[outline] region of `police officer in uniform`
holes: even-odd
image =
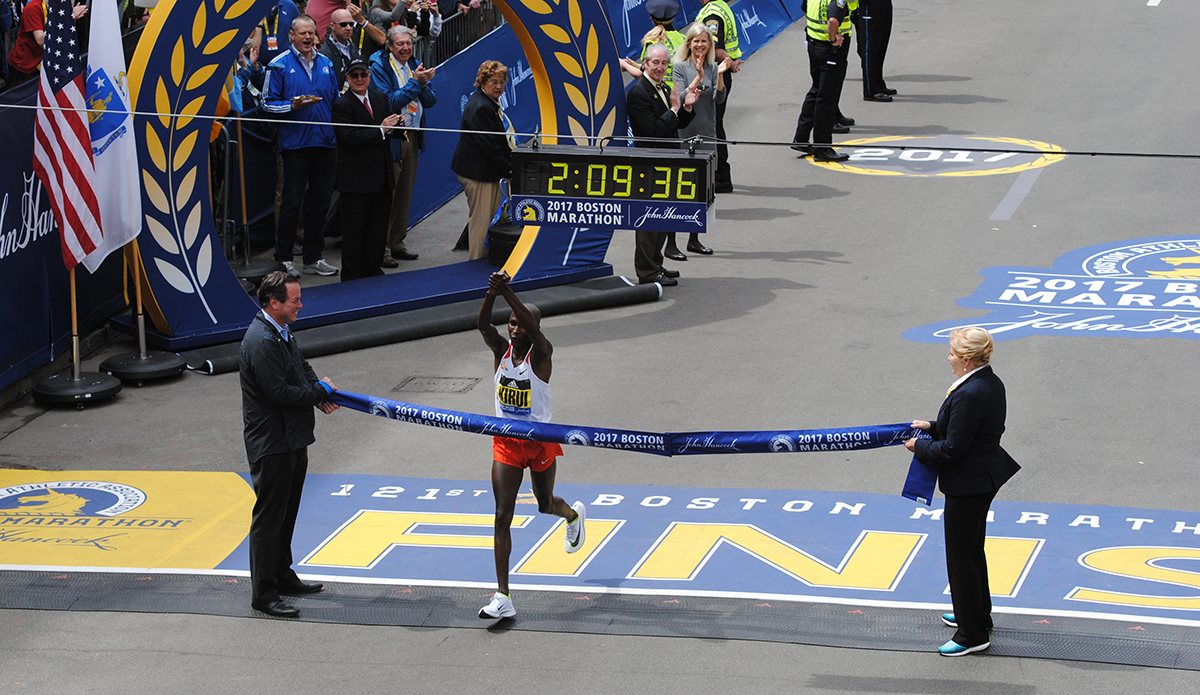
[[[889,43],[892,24],[893,12],[892,0],[859,0],[859,10],[852,12],[851,18],[856,34],[857,51],[861,61],[863,80],[863,97],[865,101],[890,102],[896,90],[888,88],[883,78],[883,65]]]
[[[831,146],[833,126],[838,117],[838,106],[846,70],[851,25],[849,21],[850,7],[847,0],[805,0],[803,6],[806,16],[810,72],[813,84],[807,94],[801,110],[792,148],[806,152],[817,162],[840,162],[849,159],[848,155],[836,153]],[[814,147],[801,144],[808,142],[811,134]]]
[[[727,99],[716,106],[716,137],[722,141],[726,139],[724,117],[732,84],[732,74],[740,70],[742,54],[739,45],[736,19],[729,5],[723,0],[712,0],[703,6],[697,15],[696,21],[704,24],[713,36],[716,52],[715,60],[719,63],[729,57],[731,65],[724,75]],[[729,193],[733,191],[727,145],[718,143],[717,150],[716,193]]]

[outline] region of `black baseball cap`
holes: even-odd
[[[680,7],[677,0],[647,0],[646,4],[646,8],[651,17],[660,20],[669,20],[673,18],[678,14]]]
[[[360,59],[355,59],[349,63],[346,69],[347,74],[357,68],[365,69],[369,74],[370,70],[369,64],[367,61]]]

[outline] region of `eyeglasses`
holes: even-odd
[[[370,73],[361,71],[356,71],[348,74],[347,73],[347,77],[351,79],[361,79],[370,77]]]
[[[486,82],[486,84],[494,86],[503,86],[506,84],[506,80],[495,79],[491,79]]]
[[[348,27],[354,26],[355,22],[351,21],[349,22],[340,22],[339,21],[338,26],[343,28]]]

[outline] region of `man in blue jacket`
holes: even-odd
[[[435,73],[434,68],[425,68],[413,57],[414,31],[402,25],[394,25],[387,34],[387,50],[377,52],[371,56],[371,88],[387,95],[391,111],[401,116],[401,126],[405,128],[422,128],[425,124],[425,109],[433,107],[438,98],[430,83]],[[410,203],[418,166],[419,154],[425,147],[424,133],[420,130],[409,130],[401,139],[392,139],[391,144],[394,166],[395,189],[393,195],[387,244],[382,263],[382,267],[398,267],[398,260],[416,260],[418,255],[407,250],[405,240],[407,234]]]
[[[331,61],[316,50],[317,38],[315,22],[305,14],[293,19],[289,35],[293,44],[269,63],[263,91],[263,109],[283,119],[278,129],[278,145],[283,161],[283,188],[276,233],[277,242],[275,259],[283,263],[289,275],[300,277],[293,263],[293,248],[301,201],[304,205],[304,238],[303,251],[304,273],[327,276],[338,274],[338,269],[323,259],[325,221],[333,190],[336,160],[336,140],[331,124],[331,108],[339,95],[335,69]]]

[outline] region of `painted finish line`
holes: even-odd
[[[589,507],[585,548],[574,554],[565,554],[563,520],[538,513],[530,488],[523,488],[513,525],[512,584],[517,588],[689,594],[916,607],[949,605],[940,506],[930,509],[896,496],[848,492],[717,489],[559,483],[555,490],[568,501],[583,500]],[[987,543],[992,591],[997,610],[1200,624],[1200,513],[997,501]],[[333,579],[492,587],[492,500],[488,483],[415,478],[309,475],[295,546],[298,572]],[[246,569],[248,552],[244,543],[218,569]]]
[[[915,436],[929,436],[906,423],[812,430],[748,431],[727,431],[664,433],[546,423],[509,419],[419,405],[338,390],[328,399],[344,407],[398,421],[479,434],[591,447],[617,449],[667,456],[710,454],[805,452],[860,450],[898,445]]]
[[[555,490],[566,499],[588,504],[586,543],[580,553],[565,554],[563,520],[537,513],[531,490],[523,487],[513,525],[512,584],[516,589],[709,596],[917,608],[948,607],[940,498],[931,509],[896,496],[867,493],[558,483]],[[0,568],[93,571],[164,571],[248,575],[247,529],[254,496],[246,475],[224,473],[100,471],[51,472],[0,470]],[[1200,513],[1081,505],[996,501],[988,531],[989,572],[996,611],[1200,626]],[[309,578],[366,583],[475,587],[494,587],[492,547],[493,498],[487,481],[321,474],[308,476],[293,545],[299,573]]]

